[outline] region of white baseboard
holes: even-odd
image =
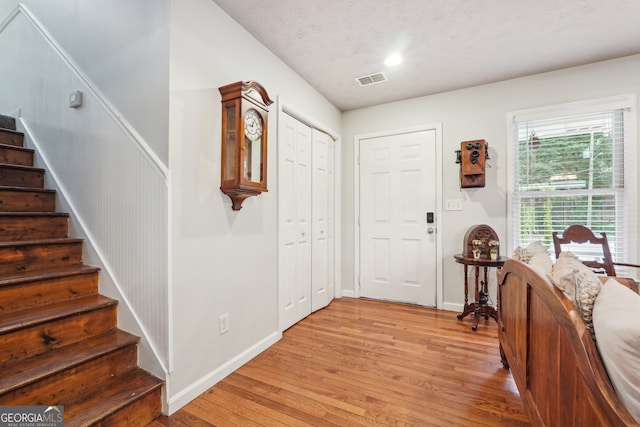
[[[282,338],[282,332],[275,332],[237,356],[219,367],[191,385],[172,396],[168,396],[167,408],[167,414],[171,415],[209,389],[262,352],[274,344]]]
[[[442,310],[448,311],[461,312],[464,310],[464,304],[452,303],[445,303],[447,302],[443,303]]]
[[[357,297],[354,290],[347,290],[343,289],[342,292],[342,297],[354,298],[358,298]]]
[[[446,311],[461,312],[464,310],[464,304],[454,303],[450,303],[445,302],[443,305],[441,309]],[[343,297],[354,298],[358,298],[353,290],[343,290]]]

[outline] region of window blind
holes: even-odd
[[[525,246],[534,241],[540,241],[553,253],[552,232],[561,232],[571,224],[582,224],[597,232],[606,232],[614,261],[631,262],[628,258],[630,253],[635,254],[635,238],[630,236],[633,220],[635,201],[635,192],[629,192],[625,181],[625,149],[629,143],[629,108],[609,108],[605,110],[557,117],[521,120],[514,116],[513,136],[514,150],[512,213],[513,234],[516,246]],[[569,250],[584,259],[595,259],[600,257],[601,252],[598,248],[581,245],[572,245],[562,250]]]

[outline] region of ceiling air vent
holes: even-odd
[[[382,72],[375,73],[359,77],[355,79],[361,87],[379,83],[387,81],[386,75]]]

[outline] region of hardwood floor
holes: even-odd
[[[502,368],[499,356],[496,321],[482,319],[476,332],[471,331],[471,319],[457,320],[456,313],[376,301],[345,298],[332,302],[330,306],[311,315],[286,331],[280,341],[171,416],[162,417],[153,423],[152,427],[217,426],[371,426],[530,426],[529,422],[510,373]]]

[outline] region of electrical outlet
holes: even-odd
[[[229,318],[229,314],[225,312],[225,314],[219,316],[219,334],[221,335],[228,332],[230,328]]]

